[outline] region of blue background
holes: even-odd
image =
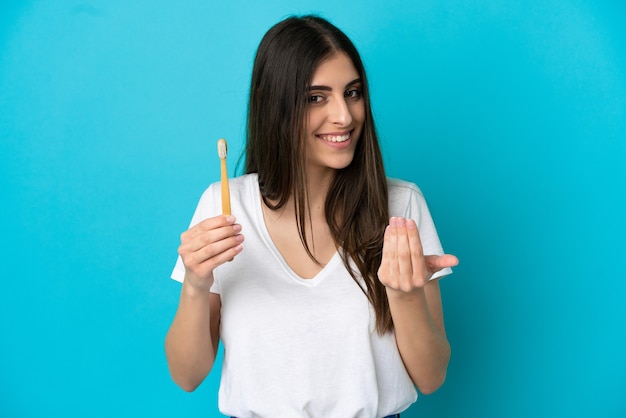
[[[319,12],[345,30],[361,50],[371,82],[373,101],[389,175],[418,182],[427,196],[445,248],[462,259],[454,275],[442,281],[447,328],[454,352],[445,385],[433,395],[421,397],[403,417],[625,417],[624,377],[626,373],[625,281],[623,277],[626,182],[626,3],[622,1],[472,1],[274,0],[267,2],[222,1],[3,1],[0,6],[0,233],[2,239],[0,297],[0,417],[217,416],[218,369],[191,395],[171,383],[163,354],[163,339],[177,306],[179,285],[168,278],[176,256],[179,233],[185,229],[202,190],[219,176],[215,142],[219,136],[229,139],[229,170],[234,174],[243,142],[247,92],[254,51],[265,30],[291,13]]]

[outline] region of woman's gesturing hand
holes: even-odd
[[[417,226],[414,220],[392,217],[385,231],[381,265],[378,271],[379,280],[389,289],[406,293],[410,293],[416,289],[423,288],[433,275],[441,269],[458,265],[458,258],[448,254],[440,256],[434,255],[424,255]]]
[[[208,291],[213,283],[213,270],[218,266],[232,259],[241,251],[244,238],[240,233],[241,225],[235,223],[235,217],[220,215],[202,221],[181,234],[181,244],[178,250],[186,270],[185,279],[189,284],[196,288]]]

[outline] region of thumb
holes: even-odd
[[[459,261],[457,257],[453,255],[449,254],[445,254],[440,256],[434,255],[425,256],[426,265],[429,270],[434,273],[445,268],[453,267],[458,265]]]

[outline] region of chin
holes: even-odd
[[[336,170],[341,170],[346,168],[352,164],[353,159],[351,159],[348,161],[338,162],[331,167],[335,169]]]

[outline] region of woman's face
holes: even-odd
[[[361,134],[365,116],[365,108],[362,93],[362,82],[350,58],[344,53],[337,53],[321,63],[314,73],[307,95],[307,162],[309,169],[335,170],[344,168],[350,164],[353,158],[356,146]]]

